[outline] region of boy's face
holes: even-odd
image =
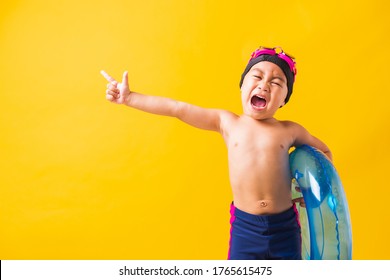
[[[277,110],[279,108],[284,105],[288,90],[287,85],[287,80],[281,68],[272,62],[262,61],[252,67],[245,77],[241,88],[242,96],[241,95],[244,114],[258,120],[268,119],[273,117]]]

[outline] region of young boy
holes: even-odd
[[[229,172],[234,201],[231,205],[231,230],[229,254],[228,259],[301,259],[301,239],[298,218],[292,199],[291,190],[291,177],[289,167],[289,151],[291,147],[305,144],[318,148],[331,158],[331,152],[324,143],[310,134],[299,124],[289,121],[279,121],[274,118],[275,112],[287,103],[292,93],[296,72],[295,61],[280,48],[261,48],[253,53],[242,75],[240,83],[243,114],[239,115],[225,110],[204,108],[163,97],[157,97],[145,95],[131,91],[128,84],[128,73],[124,72],[121,84],[102,70],[101,74],[109,81],[106,93],[107,100],[117,104],[123,104],[150,113],[175,117],[197,128],[219,132],[225,141],[228,151]]]

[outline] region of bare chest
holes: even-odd
[[[274,152],[281,151],[285,152],[288,151],[291,145],[291,138],[288,134],[286,130],[281,127],[277,125],[247,125],[245,126],[239,126],[233,129],[232,130],[229,136],[229,140],[227,144],[229,152],[240,151],[242,152],[247,151],[249,152],[262,151]]]

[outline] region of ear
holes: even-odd
[[[279,108],[282,108],[286,103],[284,100],[283,102],[280,106]]]

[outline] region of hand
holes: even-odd
[[[128,79],[128,73],[126,70],[123,74],[122,83],[119,83],[112,77],[104,71],[102,69],[101,73],[104,77],[109,83],[107,85],[106,95],[106,99],[114,103],[119,104],[128,104],[131,92],[129,88]]]
[[[306,207],[303,197],[299,197],[292,200],[293,203],[299,203],[299,206],[302,207]],[[301,192],[300,188],[299,187],[295,187],[295,189],[297,192]]]

